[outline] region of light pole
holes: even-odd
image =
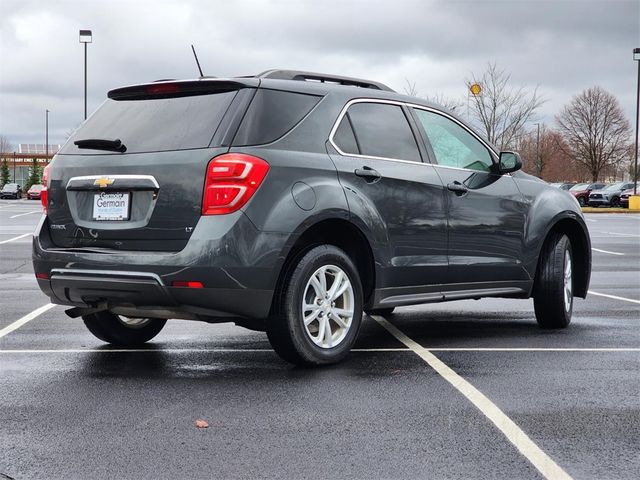
[[[540,138],[540,124],[538,123],[534,123],[537,127],[536,148],[536,169],[538,173],[538,176],[541,177],[542,175],[542,168],[540,162],[539,146]]]
[[[635,196],[637,193],[638,169],[638,138],[639,128],[640,106],[640,48],[634,48],[633,55],[634,61],[637,61],[638,65],[637,93],[636,104],[636,119],[635,144],[634,179],[634,188],[633,195]]]
[[[92,30],[79,30],[79,42],[84,44],[84,118],[86,121],[87,115],[87,44],[92,42]]]

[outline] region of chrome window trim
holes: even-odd
[[[384,157],[371,156],[367,155],[346,153],[341,150],[334,141],[334,136],[344,116],[351,105],[359,103],[377,103],[404,106],[412,108],[419,109],[443,116],[454,122],[470,134],[489,150],[490,154],[494,154],[492,160],[499,156],[492,146],[490,145],[465,125],[455,118],[445,112],[434,108],[416,104],[393,100],[370,98],[353,99],[346,103],[342,109],[329,134],[329,142],[340,155],[359,158],[385,160],[418,165],[430,165],[436,167],[473,172],[481,172],[480,170],[476,170],[458,167],[447,166],[427,161],[415,161]]]
[[[396,105],[401,107],[406,104],[402,102],[380,99],[358,98],[349,101],[342,109],[329,134],[329,141],[334,148],[340,155],[359,158],[395,161],[403,163],[416,164],[430,164],[430,162],[401,159],[358,154],[346,153],[341,150],[334,141],[334,136],[344,116],[351,105],[358,103],[375,103]],[[416,146],[420,152],[420,150],[416,138]],[[411,128],[409,121],[407,118],[407,125]]]

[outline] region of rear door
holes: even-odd
[[[524,243],[525,224],[528,208],[512,176],[493,173],[495,158],[489,147],[463,125],[451,117],[435,110],[414,108],[413,112],[424,134],[425,140],[437,162],[436,168],[446,190],[448,225],[448,255],[449,261],[448,286],[443,288],[446,297],[455,298],[455,291],[503,287],[510,291],[514,282],[529,280],[529,276],[522,264]]]
[[[343,112],[338,125],[330,140],[334,149],[331,154],[346,194],[350,210],[366,223],[381,248],[378,253],[380,257],[378,286],[381,297],[421,295],[432,291],[434,297],[439,297],[439,285],[447,271],[446,244],[446,220],[442,185],[432,165],[422,160],[427,152],[421,152],[411,127],[407,110],[399,103],[376,100],[355,100]]]
[[[116,249],[177,251],[185,246],[200,217],[206,167],[210,159],[229,150],[227,136],[253,93],[253,89],[230,82],[178,82],[174,84],[154,84],[117,90],[110,93],[110,97],[77,131],[54,159],[50,172],[48,211],[49,226],[53,242],[59,247],[95,247]],[[117,138],[125,148],[100,147],[94,140],[105,140],[113,146]],[[80,148],[73,142],[85,140],[89,148]]]

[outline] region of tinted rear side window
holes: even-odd
[[[283,136],[302,120],[320,100],[320,96],[302,94],[277,90],[259,89],[247,111],[233,142],[234,146],[258,145],[272,142]]]
[[[333,137],[335,144],[339,147],[342,152],[352,154],[361,154],[351,125],[348,112],[343,118]]]
[[[420,163],[421,159],[417,144],[407,119],[401,107],[397,105],[374,103],[356,103],[349,108],[348,112],[360,150],[363,155],[416,161]]]
[[[127,153],[133,153],[191,149],[208,147],[214,134],[224,115],[237,93],[235,90],[212,94],[174,98],[135,100],[117,100],[109,99],[83,124],[62,149],[60,153],[112,153],[87,149],[79,149],[72,143],[76,140],[89,139],[120,139],[127,148]]]

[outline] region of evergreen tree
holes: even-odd
[[[36,158],[32,158],[32,165],[30,169],[30,173],[25,186],[24,187],[23,192],[27,192],[32,185],[41,183],[41,169],[39,166]]]
[[[0,188],[4,186],[5,184],[10,183],[10,173],[8,165],[6,158],[2,161],[2,163],[0,167]]]

